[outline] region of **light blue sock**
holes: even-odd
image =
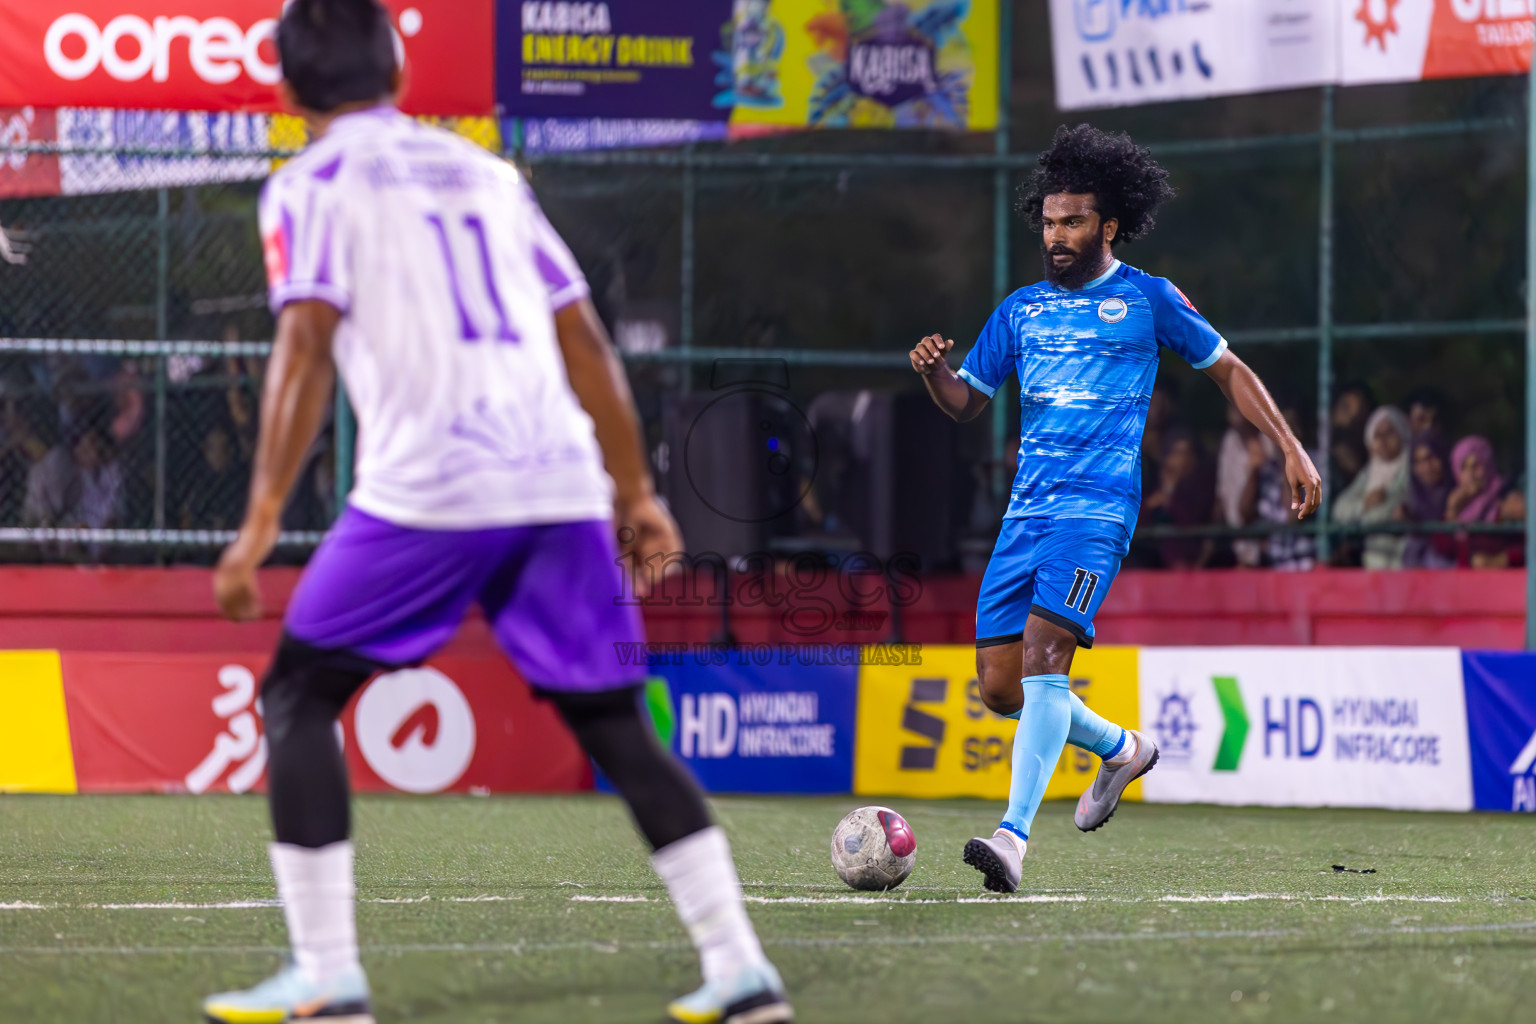
[[[1068,678],[1064,675],[1037,675],[1023,678],[1024,702],[1013,744],[1012,769],[1008,809],[1000,826],[1026,839],[1057,761],[1066,743],[1072,719],[1072,708]]]
[[[1101,758],[1111,757],[1121,750],[1126,740],[1126,731],[1121,727],[1109,721],[1090,709],[1076,694],[1069,691],[1071,706],[1071,725],[1067,741],[1076,746],[1088,750]]]
[[[1127,735],[1125,730],[1092,711],[1076,694],[1069,689],[1072,713],[1067,743],[1088,750],[1102,758],[1112,757],[1122,749]],[[1018,720],[1023,709],[1002,717]]]

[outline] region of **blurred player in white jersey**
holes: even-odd
[[[503,649],[538,693],[551,701],[625,799],[701,956],[705,985],[668,1009],[686,1024],[770,1024],[793,1015],[746,915],[729,848],[689,773],[659,745],[637,700],[644,666],[621,666],[616,647],[643,638],[637,608],[624,600],[614,531],[638,560],[680,549],[676,525],[655,497],[629,389],[577,265],[513,167],[449,133],[416,124],[392,106],[400,81],[387,14],[374,0],[294,0],[277,31],[285,98],[309,124],[312,146],[274,175],[262,197],[260,219],[278,332],[263,394],[261,433],[246,520],[216,571],[215,590],[226,616],[247,621],[261,614],[256,571],[274,547],[282,508],[323,420],[338,367],[360,423],[356,487],[346,509],[310,564],[287,610],[285,632],[263,684],[270,805],[276,837],[270,853],[295,955],[292,965],[253,989],[209,997],[207,1019],[225,1024],[278,1024],[295,1019],[371,1022],[369,987],[356,950],[348,782],[333,720],[375,670],[420,663],[450,639],[472,603],[480,603]]]

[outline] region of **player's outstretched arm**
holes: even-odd
[[[1299,519],[1304,519],[1317,511],[1321,498],[1321,482],[1319,473],[1299,440],[1291,430],[1261,380],[1243,361],[1228,350],[1205,371],[1218,385],[1226,396],[1248,420],[1266,434],[1284,454],[1286,475],[1292,492],[1292,509],[1297,511]]]
[[[317,436],[331,401],[336,377],[331,346],[341,313],[328,303],[313,300],[291,303],[282,310],[262,393],[259,434],[247,511],[237,539],[224,551],[214,576],[215,595],[225,616],[238,622],[259,619],[262,609],[256,571],[273,550],[280,530],[280,517],[305,456]]]
[[[909,354],[913,369],[922,376],[927,389],[935,402],[947,415],[961,423],[973,419],[985,409],[991,399],[974,388],[950,369],[947,363],[947,355],[955,343],[937,334],[924,337]]]
[[[657,566],[650,560],[657,555],[662,569],[670,556],[682,553],[682,541],[675,521],[656,498],[653,480],[646,460],[638,418],[623,367],[590,299],[583,298],[555,312],[556,328],[571,387],[592,421],[607,471],[615,483],[615,514],[625,555],[632,554],[639,562]],[[648,589],[649,573],[636,580],[637,592],[643,595]]]

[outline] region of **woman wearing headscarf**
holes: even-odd
[[[1405,413],[1393,406],[1383,406],[1373,412],[1367,422],[1365,433],[1369,454],[1368,462],[1336,500],[1332,510],[1335,522],[1367,525],[1391,521],[1409,493],[1409,472],[1410,424]],[[1364,541],[1363,566],[1368,569],[1402,568],[1405,538],[1397,535],[1369,534]]]
[[[1408,497],[1401,507],[1400,519],[1412,523],[1439,523],[1445,521],[1447,500],[1453,488],[1449,444],[1437,430],[1426,430],[1415,435],[1410,451],[1410,483]],[[1457,561],[1456,543],[1452,536],[1443,534],[1409,534],[1404,551],[1403,564],[1405,568],[1453,568]]]
[[[1472,434],[1458,442],[1452,451],[1452,466],[1457,485],[1447,498],[1446,520],[1464,523],[1492,523],[1498,521],[1500,502],[1505,490],[1503,478],[1497,473],[1492,445],[1486,438]],[[1461,564],[1479,568],[1507,564],[1507,560],[1495,561],[1506,552],[1507,542],[1496,536],[1462,534],[1458,538],[1462,552]]]

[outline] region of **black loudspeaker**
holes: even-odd
[[[801,410],[782,387],[749,381],[674,399],[665,411],[665,451],[657,459],[664,492],[693,555],[711,551],[730,559],[753,553],[835,552],[866,551],[886,560],[897,554],[915,555],[924,571],[954,567],[958,527],[969,492],[969,465],[958,450],[956,424],[936,408],[927,394],[862,391],[823,392]]]
[[[688,552],[695,556],[709,551],[731,559],[770,551],[773,539],[797,536],[807,523],[803,506],[812,492],[818,469],[818,447],[810,423],[779,383],[783,370],[772,373],[735,376],[716,372],[713,389],[673,398],[664,410],[664,451],[656,457],[663,492],[682,531]]]

